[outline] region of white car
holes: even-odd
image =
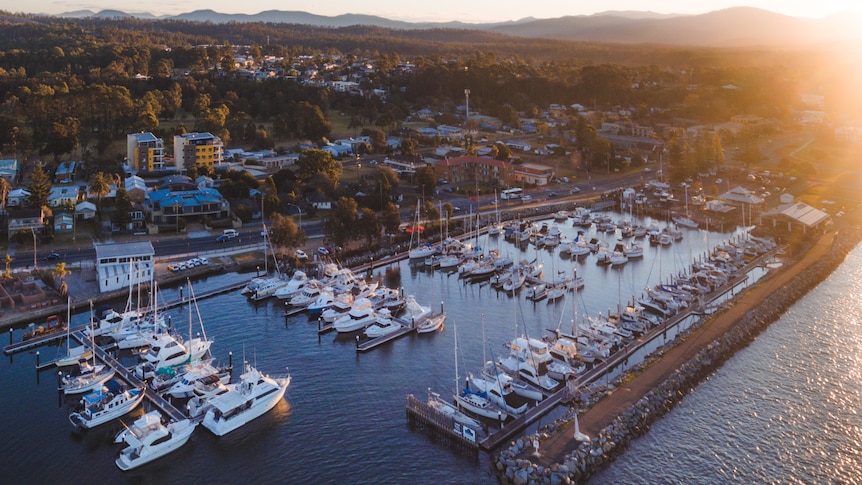
[[[532,200],[532,197],[529,195],[525,195],[521,197],[521,199],[523,202],[527,202]]]
[[[307,259],[308,256],[307,255],[303,250],[296,250],[295,252],[295,256],[299,259]]]

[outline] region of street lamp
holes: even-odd
[[[297,205],[289,203],[285,203],[285,205],[292,207],[294,207],[298,210],[299,218],[299,228],[301,229],[302,222],[301,219],[302,212],[301,208]]]
[[[37,266],[37,262],[36,241],[36,235],[34,230],[32,227],[30,228],[33,239],[33,244],[34,270],[38,269]]]

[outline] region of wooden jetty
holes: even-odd
[[[406,410],[408,421],[418,423],[448,439],[455,444],[474,450],[477,450],[477,431],[469,427],[455,421],[453,417],[444,414],[438,411],[416,397],[412,394],[408,394]]]
[[[52,342],[64,339],[68,336],[66,331],[54,333],[16,343],[11,343],[12,335],[12,331],[11,327],[9,332],[10,338],[10,344],[5,347],[3,351],[6,355],[10,355],[31,349]],[[90,325],[83,325],[81,326],[70,329],[70,332],[82,331]]]

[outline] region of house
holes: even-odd
[[[100,292],[103,293],[133,287],[139,284],[152,284],[154,273],[154,251],[151,241],[140,242],[95,244],[96,256],[96,269]]]
[[[55,234],[66,233],[71,233],[73,230],[74,219],[72,214],[68,212],[63,212],[59,213],[55,213],[54,216],[54,226],[53,224]]]
[[[11,159],[6,159],[4,160],[0,160],[0,177],[4,178],[10,185],[14,185],[17,181],[18,177],[18,164],[17,160]]]
[[[8,218],[7,233],[10,238],[17,233],[23,231],[28,232],[32,231],[37,234],[42,234],[44,230],[45,219],[45,214],[41,208],[16,208],[8,210]]]
[[[77,162],[70,161],[68,162],[64,162],[59,165],[55,171],[54,178],[54,183],[66,184],[70,183],[74,181],[77,164]]]
[[[144,179],[138,176],[132,175],[126,179],[124,183],[125,189],[131,201],[141,203],[145,200],[147,189]]]
[[[21,188],[17,188],[10,191],[7,195],[7,207],[15,207],[23,205],[30,196],[30,192],[25,189]]]
[[[78,203],[79,193],[79,188],[76,186],[58,186],[56,187],[52,187],[48,196],[48,205],[53,208],[62,207],[73,207]]]
[[[88,201],[84,201],[79,203],[75,206],[75,218],[78,220],[90,220],[94,219],[97,209],[96,205],[93,203]]]
[[[179,218],[187,219],[199,219],[206,216],[216,219],[224,219],[230,217],[230,204],[216,188],[199,188],[191,184],[180,186],[177,191],[169,187],[160,189],[149,193],[144,205],[144,209],[150,222],[157,225],[162,224],[177,224]]]
[[[332,209],[334,201],[323,193],[319,191],[315,191],[306,195],[305,198],[307,203],[319,210],[328,210]]]
[[[725,193],[718,196],[718,198],[729,204],[738,206],[749,205],[759,205],[764,203],[764,199],[758,196],[753,192],[742,187],[737,186]]]

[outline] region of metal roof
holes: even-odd
[[[154,256],[154,249],[150,241],[142,241],[140,242],[110,243],[104,244],[96,244],[95,247],[97,259],[126,256],[124,257],[146,255]]]
[[[779,214],[789,218],[808,227],[812,227],[816,226],[830,217],[827,213],[801,202],[779,206],[774,211],[768,214]]]

